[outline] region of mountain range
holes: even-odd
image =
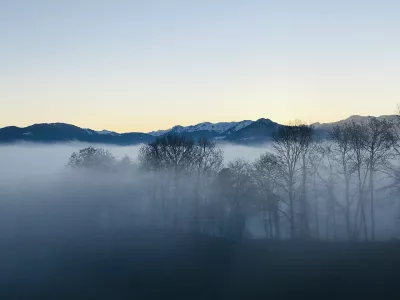
[[[80,142],[97,143],[121,145],[132,145],[151,142],[157,138],[167,134],[177,134],[182,135],[196,139],[201,138],[207,138],[215,140],[219,142],[225,142],[241,144],[257,144],[264,143],[271,140],[273,134],[278,128],[286,125],[279,124],[268,119],[261,118],[255,121],[247,120],[236,122],[226,122],[214,123],[206,122],[195,125],[187,126],[182,126],[178,125],[166,130],[162,130],[145,133],[138,132],[124,133],[118,133],[106,130],[98,131],[63,123],[49,123],[35,124],[24,128],[12,126],[0,128],[0,143],[10,143],[23,141],[28,142],[53,143],[78,141]],[[363,122],[367,120],[370,116],[350,116],[352,117],[332,123],[318,123],[312,124],[318,135],[327,137],[334,126],[350,121]],[[380,119],[394,120],[397,116],[393,115],[379,116]]]

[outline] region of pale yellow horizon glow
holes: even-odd
[[[254,120],[261,118],[268,118],[278,123],[285,124],[292,120],[299,119],[308,123],[337,121],[353,115],[375,115],[394,114],[400,99],[400,89],[394,82],[390,82],[390,74],[380,74],[379,81],[376,76],[366,75],[354,78],[352,73],[331,75],[330,73],[317,75],[312,73],[307,76],[280,74],[273,71],[272,74],[258,74],[228,78],[223,82],[212,83],[208,82],[201,84],[187,78],[178,86],[172,84],[175,79],[158,78],[159,82],[156,86],[146,84],[146,79],[136,85],[124,82],[123,78],[115,74],[112,81],[105,82],[106,78],[95,79],[77,78],[68,80],[64,78],[45,78],[38,76],[28,76],[35,79],[19,81],[9,77],[1,79],[0,90],[8,100],[1,113],[0,126],[28,126],[35,123],[66,122],[80,127],[98,130],[105,129],[120,132],[146,132],[169,128],[176,125],[192,125],[202,122],[225,122],[229,121]],[[132,82],[139,80],[132,78]]]
[[[145,132],[170,128],[176,125],[192,125],[202,122],[225,122],[267,118],[282,124],[298,119],[308,123],[337,121],[353,115],[379,115],[394,114],[400,99],[400,17],[400,2],[392,0],[373,1],[355,0],[322,1],[306,0],[263,1],[253,0],[188,1],[184,0],[112,1],[79,0],[59,1],[3,0],[0,5],[0,126],[26,126],[36,123],[62,122],[96,130],[106,129],[118,132]]]

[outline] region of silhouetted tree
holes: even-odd
[[[253,164],[253,177],[257,188],[260,194],[261,210],[263,218],[264,229],[267,237],[276,239],[280,239],[280,214],[281,198],[279,195],[279,190],[282,183],[282,169],[278,159],[274,154],[269,153],[265,153],[258,158]]]
[[[351,164],[352,172],[354,171],[356,175],[357,180],[358,196],[358,200],[355,221],[354,236],[357,238],[359,235],[359,231],[363,230],[364,235],[364,239],[368,240],[368,233],[366,217],[365,206],[365,189],[368,173],[368,169],[369,165],[365,163],[367,155],[365,148],[366,133],[363,126],[359,124],[352,121],[349,125],[350,142],[352,149],[353,154]]]
[[[343,175],[343,179],[345,186],[344,196],[345,200],[345,215],[346,229],[349,240],[354,236],[351,229],[351,194],[350,190],[351,182],[351,178],[355,168],[352,168],[352,164],[354,152],[353,152],[351,140],[351,128],[349,124],[345,122],[345,124],[336,126],[333,128],[332,137],[333,147],[331,148],[333,156],[339,168],[339,174]]]
[[[301,185],[300,212],[301,232],[303,238],[309,238],[310,236],[309,220],[308,211],[307,192],[308,186],[307,188],[308,175],[309,171],[307,158],[310,151],[312,151],[315,145],[314,142],[314,133],[312,127],[300,123],[298,126],[300,133],[300,143],[302,151],[301,156],[301,178],[302,176]]]
[[[250,209],[256,198],[256,190],[251,175],[251,165],[246,161],[242,159],[236,159],[236,160],[229,162],[227,168],[222,169],[219,173],[215,181],[216,195],[217,199],[223,203],[223,212],[224,218],[222,231],[224,235],[233,238],[239,238],[243,237],[245,233],[246,217]]]
[[[180,223],[189,222],[191,227],[197,231],[201,230],[201,218],[207,218],[202,213],[203,209],[206,205],[206,200],[210,198],[207,192],[212,182],[222,167],[223,155],[222,151],[217,147],[215,143],[205,139],[194,140],[180,135],[167,135],[157,139],[153,142],[141,147],[139,155],[140,168],[152,172],[154,181],[152,195],[153,202],[156,203],[156,191],[159,186],[161,199],[164,215],[168,211],[173,214],[173,223],[175,227]],[[184,209],[187,215],[186,221],[180,220],[183,214]],[[166,202],[166,195],[170,193],[169,203]]]
[[[370,204],[371,236],[372,240],[375,240],[375,195],[374,197],[375,189],[375,176],[376,172],[381,171],[387,164],[392,153],[391,153],[394,137],[392,128],[393,124],[385,120],[380,120],[374,117],[370,117],[367,123],[362,125],[363,130],[365,134],[363,135],[364,139],[364,148],[366,152],[366,162],[368,166],[367,168],[369,172],[369,182]]]
[[[217,147],[215,143],[207,139],[202,138],[198,140],[195,145],[194,154],[193,170],[194,176],[194,206],[193,208],[194,212],[193,225],[195,230],[198,231],[201,223],[201,212],[205,210],[201,207],[206,205],[205,201],[210,200],[209,190],[210,192],[210,185],[221,169],[223,162],[223,151]],[[203,218],[208,219],[207,214]]]
[[[333,237],[335,240],[338,236],[337,231],[337,218],[336,216],[337,208],[341,208],[344,212],[344,208],[336,198],[335,191],[335,186],[337,182],[337,163],[332,149],[334,147],[332,143],[322,143],[317,146],[310,156],[310,163],[313,169],[313,173],[318,179],[320,184],[323,197],[326,201],[326,213],[325,224],[326,238],[329,239],[331,230],[333,233]],[[317,223],[319,219],[317,215],[316,219]]]
[[[156,183],[159,179],[157,175],[161,173],[166,181],[166,185],[162,186],[161,194],[163,211],[165,222],[167,222],[167,214],[172,213],[172,225],[176,228],[180,226],[180,211],[183,205],[182,198],[185,186],[182,182],[183,176],[188,176],[192,173],[196,158],[195,144],[194,140],[181,135],[170,134],[158,138],[153,142],[145,145],[140,149],[139,156],[140,165],[142,169],[153,171],[155,177],[154,179]],[[165,200],[166,188],[172,193],[169,203]]]
[[[93,169],[107,171],[113,170],[115,166],[116,161],[114,156],[112,155],[110,151],[99,148],[88,147],[83,149],[82,149],[77,152],[72,153],[69,159],[67,166],[72,168],[76,168]]]
[[[285,182],[289,205],[290,231],[292,239],[297,237],[296,218],[296,199],[295,195],[296,177],[299,171],[303,170],[302,190],[303,194],[300,200],[300,218],[299,216],[300,228],[303,234],[308,231],[307,229],[308,223],[307,218],[305,198],[305,166],[300,163],[311,142],[312,133],[312,129],[304,125],[297,125],[293,126],[281,126],[273,136],[273,146],[275,150],[275,153],[282,167],[282,172]]]

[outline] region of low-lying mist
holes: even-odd
[[[72,153],[91,145],[80,143],[43,145],[39,144],[20,143],[0,146],[0,233],[1,237],[17,238],[30,236],[65,235],[70,237],[93,233],[99,233],[114,229],[127,229],[137,226],[151,226],[155,220],[151,214],[143,214],[144,210],[152,210],[148,197],[153,187],[147,176],[135,168],[140,146],[133,146],[127,147],[104,145],[94,145],[112,152],[116,159],[121,159],[125,156],[131,157],[133,163],[131,168],[122,172],[101,172],[94,170],[77,170],[66,167],[68,160]],[[227,161],[239,155],[245,159],[254,160],[264,149],[260,147],[252,147],[226,145],[222,146]]]
[[[80,149],[91,146],[91,144],[81,143],[43,144],[29,143],[15,143],[17,144],[0,145],[0,179],[2,182],[6,179],[15,178],[23,178],[38,175],[53,175],[65,173],[65,167],[71,154]],[[220,146],[224,153],[224,161],[228,162],[236,158],[243,158],[252,161],[265,151],[265,147],[261,146],[255,147],[225,144]],[[94,145],[97,147],[109,150],[115,157],[120,158],[124,157],[125,155],[129,156],[132,160],[136,160],[139,153],[140,145],[135,146]]]
[[[232,205],[228,197],[234,197],[241,209],[240,216],[244,218],[246,236],[254,238],[274,237],[273,217],[267,216],[250,192],[241,195],[230,195],[231,186],[217,186],[206,179],[198,185],[195,176],[183,176],[175,181],[171,179],[175,174],[169,173],[155,175],[138,168],[141,146],[122,147],[118,146],[100,145],[95,146],[109,151],[118,161],[127,156],[131,159],[129,167],[121,171],[107,172],[91,169],[76,169],[66,166],[71,154],[90,145],[79,143],[47,145],[22,143],[0,146],[0,234],[4,237],[59,235],[75,236],[105,233],[111,230],[126,230],[139,227],[179,228],[191,231],[193,226],[198,226],[197,231],[212,235],[224,236],[222,227],[226,224],[230,208],[222,207]],[[309,197],[310,229],[313,233],[313,238],[332,239],[346,239],[344,216],[338,203],[332,218],[328,192],[324,185],[324,178],[320,178],[318,187],[310,180]],[[376,239],[392,239],[398,236],[397,202],[393,194],[386,191],[378,191],[376,195]],[[264,153],[272,148],[269,144],[257,147],[241,146],[224,144],[220,146],[223,153],[223,161],[221,167],[236,167],[238,172],[248,172],[244,169],[252,164]],[[288,220],[284,219],[286,214],[282,206],[281,211],[279,237],[284,238],[290,237]],[[340,181],[336,180],[334,193],[339,200],[345,187]],[[389,185],[391,181],[380,175],[379,186]],[[194,208],[203,205],[202,217],[196,214]],[[191,224],[194,215],[199,219],[196,225]],[[315,205],[319,206],[319,211],[313,212]]]
[[[171,137],[153,144],[130,147],[119,147],[106,145],[68,144],[49,145],[19,144],[0,146],[0,265],[0,299],[131,299],[164,299],[167,294],[176,299],[242,299],[274,294],[277,299],[290,299],[302,295],[326,293],[326,286],[331,287],[333,277],[342,284],[335,291],[344,295],[357,294],[378,295],[397,288],[387,285],[393,277],[394,264],[398,255],[398,246],[382,247],[380,243],[324,243],[320,241],[372,240],[367,185],[363,186],[361,198],[358,193],[357,177],[352,173],[349,189],[351,195],[347,222],[344,196],[346,189],[342,173],[332,162],[330,155],[321,154],[326,145],[308,152],[306,173],[299,166],[293,174],[293,203],[290,207],[287,176],[284,165],[272,144],[256,147],[217,145],[207,142],[193,143],[183,139]],[[399,232],[397,190],[384,188],[395,182],[382,172],[376,176],[374,216],[374,241],[398,238]],[[290,208],[294,209],[295,232],[291,229]],[[302,215],[301,199],[305,199],[307,216]],[[377,266],[370,272],[364,272],[369,263]],[[273,242],[299,238],[303,242]]]

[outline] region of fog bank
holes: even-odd
[[[110,230],[119,230],[132,228],[136,226],[160,226],[163,222],[158,206],[162,205],[160,201],[175,201],[174,197],[179,197],[182,202],[178,212],[182,216],[182,226],[190,226],[190,216],[193,209],[193,196],[189,190],[196,179],[188,177],[181,178],[180,196],[171,189],[170,175],[158,178],[155,183],[151,174],[146,174],[133,167],[127,171],[116,173],[104,173],[91,170],[74,170],[66,167],[70,154],[90,145],[79,143],[53,145],[26,144],[2,145],[0,151],[0,235],[10,237],[42,235],[75,236]],[[398,237],[399,223],[397,216],[398,203],[385,192],[378,192],[376,208],[376,239],[389,239]],[[271,149],[270,145],[255,147],[228,145],[221,145],[224,155],[223,165],[227,166],[229,162],[237,158],[241,158],[252,163],[262,154]],[[331,222],[325,212],[327,204],[324,199],[327,192],[324,186],[319,186],[320,212],[318,218],[320,235],[332,238],[342,238],[346,235],[342,216],[337,216],[335,232],[323,222]],[[244,202],[248,201],[252,208],[247,210],[246,229],[249,236],[255,238],[264,238],[265,234],[262,216],[250,199],[244,198]],[[103,145],[95,145],[112,152],[115,157],[120,159],[127,155],[136,164],[140,146],[126,147]],[[211,214],[214,226],[219,226],[215,216],[221,208],[216,203],[210,203],[204,208]],[[336,195],[340,198],[344,188],[340,181],[336,186]],[[287,224],[282,224],[282,238],[289,237]],[[201,196],[207,198],[210,187],[198,190]],[[382,185],[390,182],[382,177],[378,183]],[[203,230],[209,233],[215,231],[205,226]],[[159,197],[158,202],[154,202],[155,197]],[[311,229],[316,230],[314,223]],[[228,192],[222,188],[223,192]]]

